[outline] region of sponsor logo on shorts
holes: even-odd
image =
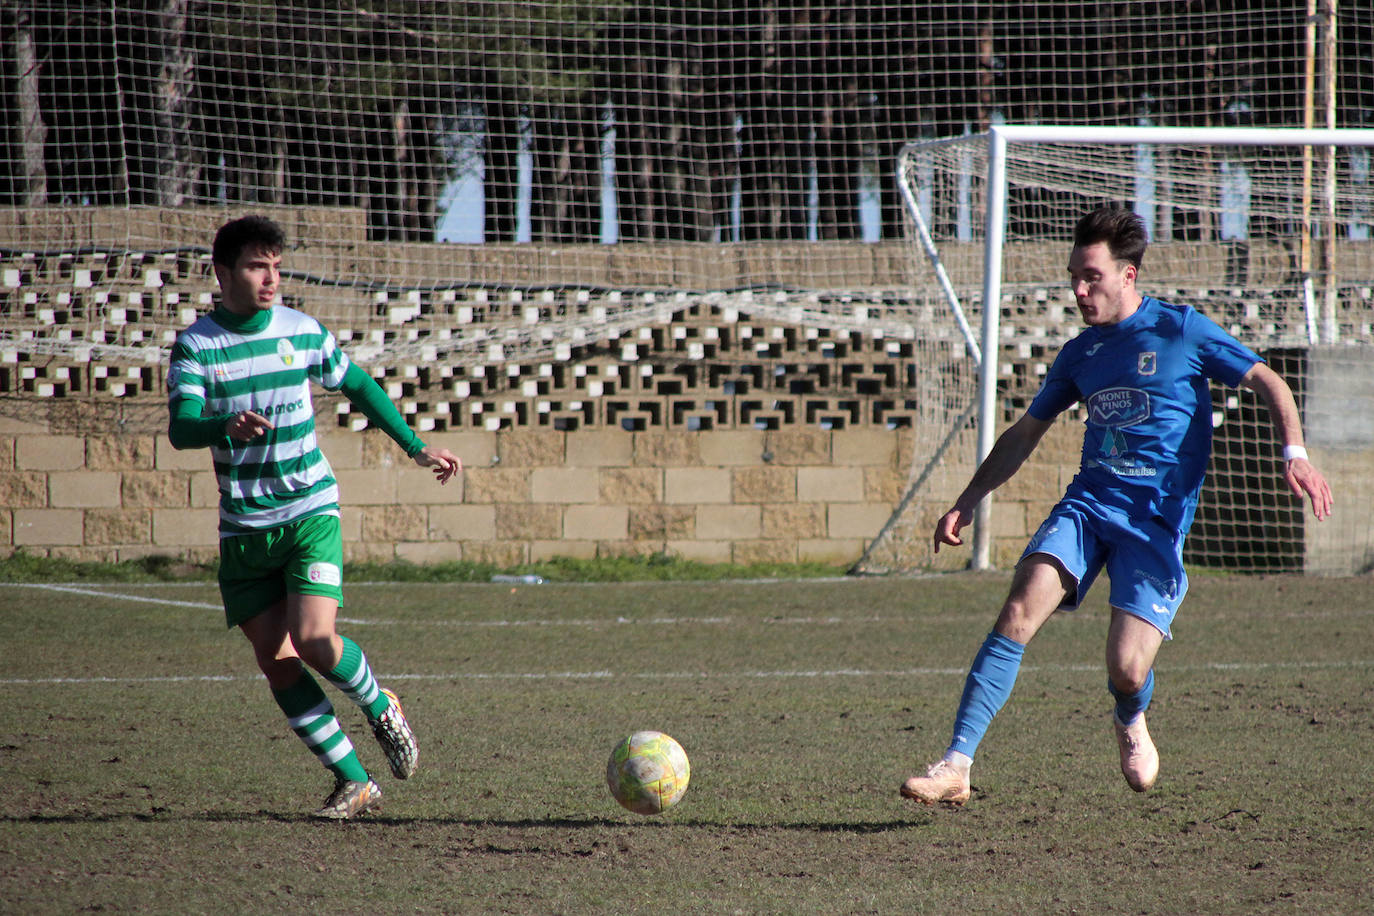
[[[1177,602],[1179,582],[1174,579],[1164,580],[1140,569],[1135,569],[1134,575],[1154,586],[1165,599],[1171,602]],[[1161,609],[1157,604],[1155,608],[1158,613],[1171,613],[1168,608]]]
[[[1050,537],[1058,532],[1058,523],[1053,519],[1046,519],[1031,539],[1028,545],[1026,552],[1034,552]]]
[[[332,586],[341,586],[341,572],[338,566],[330,563],[318,562],[308,565],[306,572],[306,576],[309,581],[316,584]]]

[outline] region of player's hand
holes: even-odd
[[[1323,475],[1305,458],[1294,458],[1286,463],[1285,480],[1296,496],[1309,498],[1314,516],[1319,520],[1324,520],[1332,513],[1333,497],[1329,486]]]
[[[463,469],[461,460],[447,449],[427,446],[414,456],[414,460],[419,466],[433,469],[436,479],[441,485],[445,484]]]
[[[962,546],[963,542],[959,535],[960,530],[966,526],[971,520],[971,515],[956,507],[948,511],[937,523],[934,535],[934,552],[938,553],[942,544],[953,546]]]
[[[244,410],[232,416],[225,426],[225,434],[236,441],[248,442],[273,428],[273,424],[265,417],[251,410]]]

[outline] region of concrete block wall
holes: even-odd
[[[380,432],[326,431],[321,440],[342,488],[345,550],[348,560],[431,562],[469,560],[507,566],[565,556],[582,558],[662,554],[711,563],[818,562],[846,568],[863,555],[902,497],[910,479],[914,441],[908,430],[794,428],[778,431],[472,431],[431,434],[426,438],[463,457],[466,472],[441,488]],[[164,437],[150,434],[78,435],[46,429],[46,424],[0,418],[0,552],[117,562],[155,554],[210,563],[217,555],[217,489],[206,450],[175,451]],[[993,565],[1008,570],[1077,469],[1082,427],[1068,418],[1052,427],[1034,457],[995,496],[991,552]],[[973,437],[969,432],[956,444],[905,512],[894,554],[899,568],[963,569],[969,561],[968,548],[931,552],[930,532],[973,473]],[[1321,526],[1307,519],[1307,570],[1326,574],[1361,574],[1370,568],[1366,516],[1347,510]],[[1369,449],[1334,448],[1315,436],[1312,452],[1345,506],[1357,505],[1368,489]]]
[[[468,560],[510,565],[564,556],[585,558],[663,553],[706,562],[821,562],[844,567],[857,559],[888,518],[907,485],[913,439],[908,431],[795,429],[777,431],[629,432],[623,430],[452,432],[427,437],[464,458],[465,473],[441,488],[380,432],[323,431],[321,441],[341,485],[346,556],[351,560],[434,562]],[[207,450],[175,450],[159,435],[82,436],[50,432],[42,424],[0,419],[0,549],[87,560],[116,561],[156,554],[203,561],[215,558],[218,495]],[[1032,487],[1008,486],[999,501],[999,557],[1021,550],[1028,518],[1048,507],[1057,470],[1025,474]],[[936,518],[966,480],[972,466],[954,462],[938,475],[952,485],[924,496]],[[954,550],[940,554],[941,566],[962,567],[968,556]]]

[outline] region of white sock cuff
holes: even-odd
[[[950,750],[945,754],[944,759],[950,763],[961,771],[966,772],[971,768],[972,758],[965,753]]]

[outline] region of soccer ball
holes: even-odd
[[[679,801],[687,790],[690,776],[690,766],[686,753],[677,741],[662,732],[647,730],[635,732],[617,745],[611,755],[607,765],[606,780],[611,793],[622,806],[637,814],[654,814],[667,810]]]

